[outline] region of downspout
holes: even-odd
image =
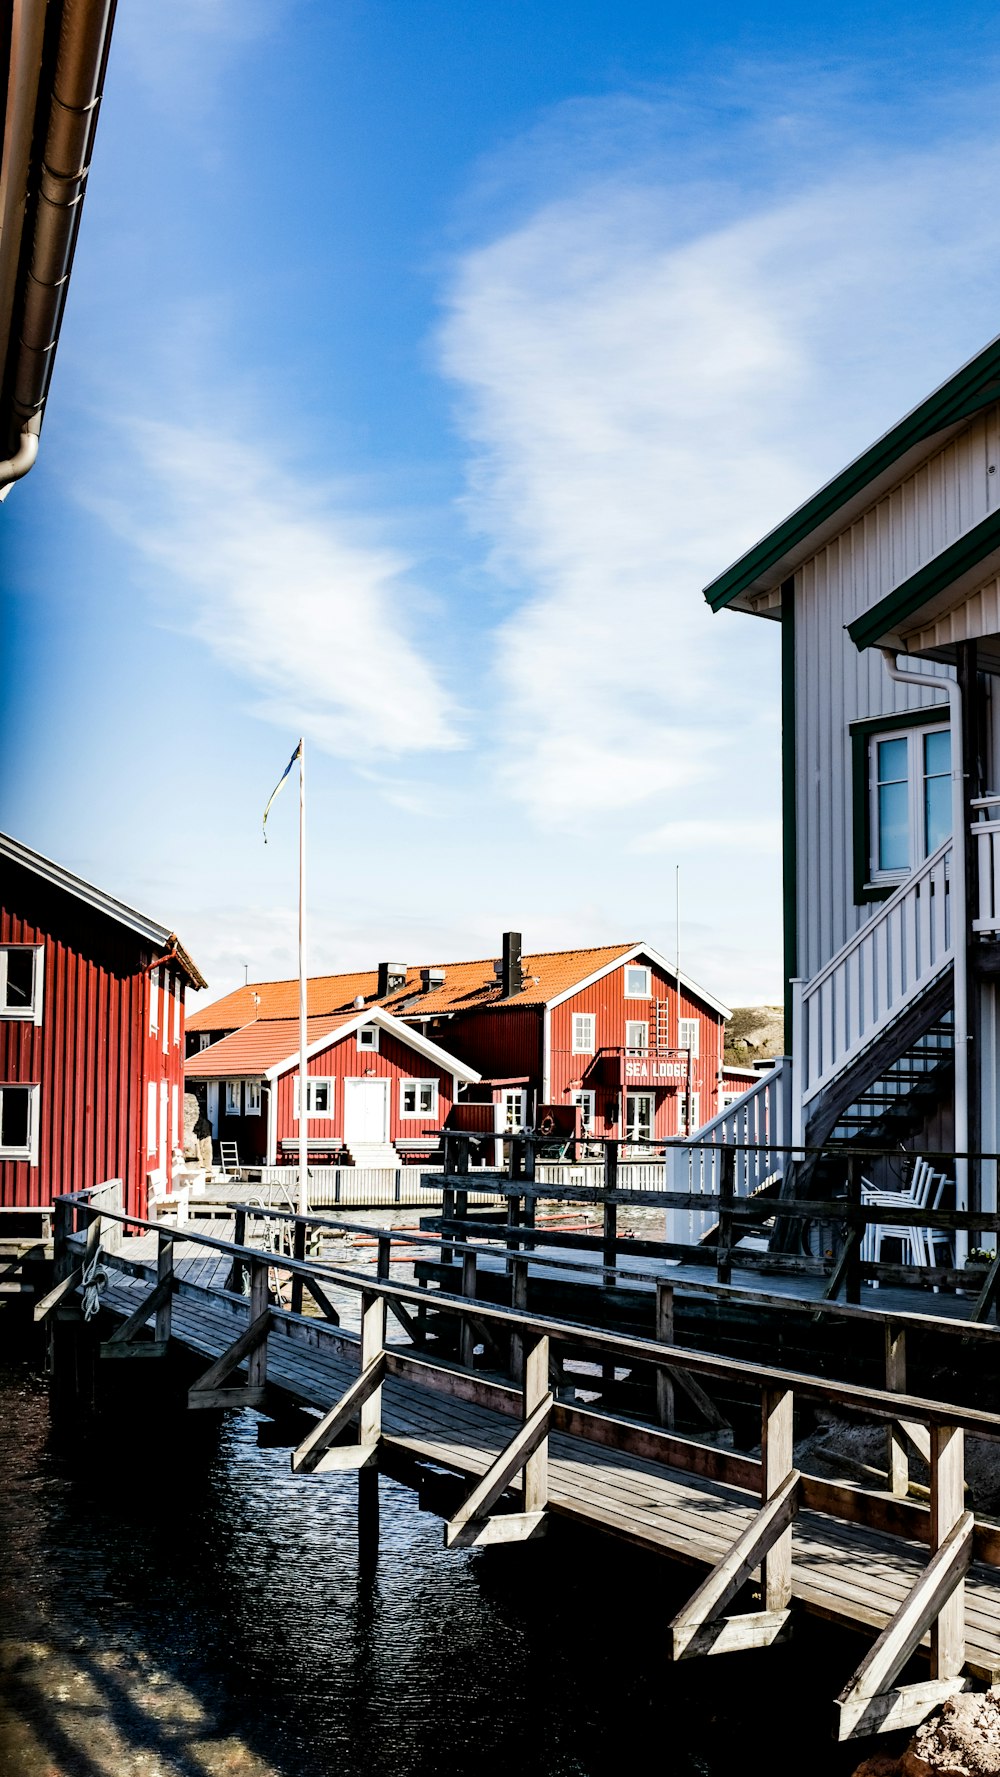
[[[914,685],[925,691],[946,691],[949,703],[951,735],[952,840],[951,899],[954,999],[954,1125],[956,1210],[969,1209],[968,1115],[969,1045],[967,957],[967,892],[964,832],[966,819],[962,691],[956,679],[937,679],[898,668],[896,649],[880,649],[889,677],[896,683]],[[955,1230],[955,1262],[960,1269],[968,1255],[968,1232]]]

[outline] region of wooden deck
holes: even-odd
[[[446,1547],[530,1539],[559,1518],[708,1573],[664,1635],[666,1659],[767,1645],[784,1637],[798,1608],[855,1629],[876,1642],[836,1704],[840,1738],[909,1725],[958,1688],[1000,1680],[1000,1528],[972,1518],[963,1500],[965,1432],[1000,1439],[1000,1416],[906,1395],[902,1373],[896,1393],[774,1369],[700,1351],[609,1332],[394,1280],[389,1275],[391,1235],[383,1235],[374,1274],[301,1259],[307,1226],[295,1227],[299,1256],[273,1255],[215,1236],[158,1228],[139,1241],[119,1239],[121,1214],[94,1207],[94,1192],[69,1201],[84,1210],[81,1232],[56,1224],[60,1282],[35,1312],[42,1319],[80,1290],[80,1267],[96,1259],[104,1229],[101,1357],[139,1381],[170,1348],[195,1360],[189,1407],[253,1407],[290,1429],[297,1472],[355,1469],[369,1501],[379,1466],[418,1487],[446,1519]],[[593,1410],[559,1387],[561,1354],[584,1349],[601,1367],[636,1367],[696,1388],[713,1378],[761,1390],[761,1455],[740,1455],[654,1425]],[[792,1464],[793,1401],[801,1396],[869,1417],[926,1449],[931,1471],[930,1507],[907,1499],[905,1481],[882,1493],[801,1473]],[[420,1345],[418,1321],[427,1308],[457,1317],[462,1361],[455,1363]],[[268,1293],[275,1267],[313,1295],[323,1318],[281,1308]],[[360,1301],[360,1334],[339,1325],[333,1294],[347,1291]],[[901,1683],[909,1658],[922,1648],[930,1655],[931,1679]],[[230,1277],[246,1272],[250,1298],[229,1288]],[[484,1373],[474,1349],[491,1352],[492,1373]],[[386,1339],[386,1313],[396,1319],[396,1343]],[[1000,1338],[997,1329],[980,1325],[977,1340]]]

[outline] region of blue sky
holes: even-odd
[[[301,730],[309,753],[312,968],[497,953],[502,928],[520,927],[529,950],[642,937],[673,954],[675,866],[682,866],[682,964],[730,1004],[780,997],[777,628],[703,607],[703,583],[999,330],[998,41],[991,15],[927,6],[703,6],[456,0],[123,0],[39,464],[2,507],[7,677],[1,818],[6,829],[177,929],[217,991],[295,967],[295,801],[277,803],[263,848],[259,813]]]

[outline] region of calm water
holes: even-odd
[[[858,1760],[828,1742],[829,1704],[862,1651],[855,1639],[808,1625],[794,1647],[670,1668],[663,1657],[664,1627],[693,1580],[651,1558],[567,1531],[531,1546],[446,1554],[439,1520],[418,1511],[413,1494],[382,1479],[382,1550],[373,1576],[358,1575],[355,1536],[356,1476],[295,1478],[286,1451],[259,1451],[253,1414],[231,1414],[221,1426],[194,1415],[157,1430],[133,1416],[82,1434],[54,1430],[45,1383],[26,1361],[0,1369],[0,1636],[0,1769],[5,1777],[253,1777],[336,1773],[338,1777],[490,1777],[594,1777],[648,1763],[673,1777],[727,1777],[748,1767],[821,1776],[849,1771]]]

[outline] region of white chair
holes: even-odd
[[[928,1262],[927,1231],[914,1224],[906,1225],[868,1223],[862,1243],[862,1258],[869,1262],[880,1262],[882,1245],[886,1239],[899,1241],[903,1248],[903,1262],[916,1266],[926,1266]],[[935,1174],[927,1161],[920,1156],[915,1161],[909,1187],[901,1191],[878,1190],[869,1180],[862,1178],[862,1204],[869,1206],[925,1208],[936,1178],[944,1176]],[[873,1287],[878,1289],[878,1280],[873,1280]]]

